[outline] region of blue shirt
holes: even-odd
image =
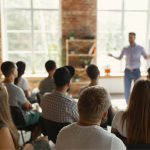
[[[119,57],[119,59],[122,59],[125,54],[126,58],[126,68],[128,69],[132,69],[130,70],[135,69],[136,69],[140,68],[141,64],[141,56],[143,56],[146,60],[147,56],[147,55],[143,47],[139,45],[135,44],[135,46],[130,46],[124,47]]]

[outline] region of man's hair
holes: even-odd
[[[148,73],[150,76],[150,69],[149,67],[147,71]]]
[[[63,67],[66,67],[69,71],[72,79],[73,75],[74,77],[75,72],[75,68],[73,66],[67,65],[65,66]]]
[[[131,32],[130,31],[129,36],[132,35],[136,37],[136,33],[135,32]]]
[[[51,60],[48,60],[45,64],[45,68],[47,72],[52,71],[56,69],[56,65],[55,61]]]
[[[15,63],[14,63],[10,61],[7,61],[3,62],[1,66],[1,70],[3,74],[5,77],[9,76],[12,72],[15,67],[16,69],[16,67]]]
[[[57,69],[56,70],[54,74],[54,81],[56,85],[56,87],[62,87],[69,83],[71,79],[71,76],[69,71],[66,67],[62,67]]]
[[[18,85],[20,78],[24,73],[26,68],[26,66],[25,62],[21,61],[19,61],[15,64],[17,65],[18,75],[15,79],[14,84]]]
[[[86,70],[88,77],[93,80],[96,79],[97,79],[98,75],[99,77],[100,72],[97,66],[93,64],[92,64],[88,66]]]
[[[19,76],[23,75],[25,71],[26,67],[26,66],[25,62],[21,61],[19,61],[15,64],[17,65],[18,75]]]
[[[99,86],[93,86],[86,88],[81,94],[79,98],[78,104],[78,108],[80,119],[82,119],[88,121],[94,121],[98,119],[102,119],[102,117],[103,113],[108,111],[108,109],[110,106],[110,97],[105,89]]]

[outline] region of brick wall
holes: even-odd
[[[0,65],[2,62],[2,38],[1,25],[1,16],[0,18]],[[2,75],[1,71],[0,70],[0,79]],[[1,15],[1,10],[0,12],[0,17]]]
[[[64,40],[67,38],[70,32],[75,32],[76,38],[83,38],[90,35],[91,36],[96,36],[96,0],[62,0],[62,35]]]

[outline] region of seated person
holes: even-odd
[[[42,94],[47,93],[48,93],[53,91],[56,87],[54,81],[53,76],[55,72],[56,68],[56,63],[54,61],[50,60],[45,63],[45,68],[48,74],[48,77],[42,80],[39,85],[39,90],[40,94],[44,95]]]
[[[58,135],[56,143],[56,149],[64,149],[62,150],[71,149],[87,149],[91,150],[95,149],[106,150],[125,150],[126,148],[121,140],[119,139],[114,135],[110,133],[109,133],[102,128],[100,126],[101,120],[106,117],[109,106],[110,108],[110,103],[109,96],[105,89],[102,88],[97,86],[93,86],[86,89],[82,92],[79,98],[78,105],[79,117],[79,121],[63,128]]]
[[[90,80],[90,84],[89,85],[84,87],[85,88],[82,88],[80,93],[85,89],[88,87],[93,86],[95,86],[99,84],[100,71],[99,70],[97,66],[93,64],[92,64],[88,66],[86,70],[87,76],[88,76]],[[113,118],[115,113],[112,107],[112,106],[111,104],[108,110],[108,115],[106,119],[104,120],[102,120],[101,125],[103,128],[107,128],[107,126],[111,126]]]
[[[14,63],[10,61],[5,61],[7,62],[2,63],[1,68],[1,70],[5,78],[4,77],[4,81],[3,81],[7,89],[9,96],[9,102],[10,106],[15,106],[19,107],[24,115],[27,127],[28,126],[35,124],[39,122],[40,113],[38,112],[32,111],[32,106],[28,100],[26,98],[24,93],[22,89],[14,84],[14,81],[17,76],[18,72],[17,71],[17,67]]]
[[[134,86],[130,97],[129,102],[128,108],[124,111],[121,111],[117,113],[113,120],[112,125],[112,133],[119,134],[127,139],[125,142],[127,145],[136,144],[150,144],[150,122],[149,118],[150,110],[150,81],[146,80],[140,80],[136,82]]]
[[[75,75],[75,68],[73,66],[67,65],[63,67],[66,67],[69,71],[71,76],[71,80],[72,80],[74,75]],[[69,87],[68,91],[67,91],[69,96],[72,97],[72,94]]]
[[[90,84],[84,87],[80,90],[79,94],[81,94],[82,91],[86,88],[90,86],[93,86],[98,85],[100,74],[100,72],[97,66],[93,64],[92,64],[88,66],[86,70],[87,76],[88,76],[90,80]]]
[[[45,119],[56,122],[61,123],[70,123],[74,122],[78,120],[77,103],[70,97],[67,94],[68,88],[69,90],[71,77],[69,70],[65,67],[60,67],[62,68],[57,69],[55,73],[54,74],[54,81],[56,85],[56,89],[51,93],[44,96],[43,97],[41,103],[42,113],[42,117]]]
[[[67,65],[65,66],[63,67],[65,67],[69,70],[71,77],[72,79],[75,73],[75,68],[73,66]]]
[[[10,110],[8,98],[8,94],[6,89],[3,83],[0,83],[0,149],[7,150],[15,150],[21,149],[21,146],[19,144],[19,135],[17,130],[13,122],[12,121]],[[25,150],[26,148],[24,148],[28,146],[28,149],[29,150],[32,150],[38,146],[38,148],[44,149],[46,150],[50,150],[50,146],[49,146],[47,137],[42,137],[42,139],[39,139],[35,141],[34,140],[32,144],[29,144],[25,145],[25,147],[22,149]],[[29,146],[29,145],[30,145],[30,149]],[[40,142],[40,146],[39,144]]]
[[[30,89],[28,80],[24,77],[23,76],[25,72],[26,66],[26,64],[24,62],[20,61],[19,61],[15,64],[17,65],[18,75],[15,79],[14,84],[20,87],[24,92],[26,97],[29,98],[31,97],[31,90]]]

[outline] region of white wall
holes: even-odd
[[[116,94],[120,93],[122,94],[123,92],[124,94],[124,81],[123,77],[118,77],[120,78],[101,78],[99,82],[99,86],[100,85],[108,90],[109,93],[118,93]]]

